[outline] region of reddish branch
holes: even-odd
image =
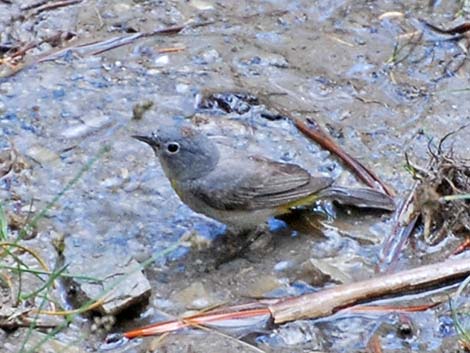
[[[353,170],[361,180],[371,187],[385,193],[390,196],[394,197],[394,191],[386,185],[369,169],[345,151],[327,134],[322,130],[318,123],[311,118],[307,118],[308,125],[301,119],[290,117],[290,118],[301,132],[313,139],[322,146],[339,157],[344,162],[346,166]]]
[[[124,337],[129,339],[144,336],[154,335],[169,332],[188,327],[194,327],[207,325],[225,320],[233,320],[257,317],[259,316],[264,317],[270,317],[270,312],[268,308],[261,308],[259,309],[253,309],[236,312],[218,313],[208,313],[181,319],[156,324],[130,331],[123,334]]]
[[[393,190],[386,185],[370,170],[344,150],[326,133],[314,119],[310,117],[306,119],[307,122],[299,118],[293,116],[283,108],[276,105],[270,104],[284,116],[293,122],[298,129],[305,135],[313,140],[324,148],[331,152],[341,159],[345,165],[349,168],[364,182],[369,186],[382,192],[392,197],[394,196]]]
[[[470,249],[470,239],[468,236],[453,252],[452,254],[455,255],[459,254],[469,249]]]
[[[445,34],[454,35],[463,34],[469,31],[470,31],[470,23],[467,22],[448,29],[444,29],[436,26],[426,21],[422,20],[421,20],[424,24],[432,30],[436,32],[441,34]]]

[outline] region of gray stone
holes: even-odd
[[[76,293],[72,299],[79,305],[104,298],[102,302],[96,309],[105,315],[116,315],[132,306],[146,302],[150,296],[151,288],[149,282],[143,273],[140,264],[130,256],[119,254],[119,252],[111,246],[96,247],[90,250],[87,246],[73,246],[73,241],[66,239],[64,254],[66,264],[69,264],[67,271],[74,274],[79,274],[98,279],[97,281],[92,281],[78,277],[74,277],[70,284],[77,287]]]
[[[80,123],[77,123],[67,128],[62,132],[62,136],[69,139],[77,138],[86,136],[94,132],[102,129],[107,126],[111,123],[110,117],[98,114],[94,117],[93,112],[89,114],[92,116]]]
[[[37,144],[32,146],[28,149],[27,154],[42,165],[50,163],[59,160],[60,156],[58,154],[51,150],[41,145]]]

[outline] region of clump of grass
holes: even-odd
[[[50,304],[55,307],[51,292],[57,279],[63,277],[73,277],[99,282],[99,279],[79,274],[75,275],[66,272],[67,266],[51,271],[44,260],[33,249],[21,244],[22,239],[31,231],[36,228],[38,221],[45,217],[50,209],[59,201],[64,194],[74,186],[93,165],[99,159],[111,149],[106,145],[81,168],[72,180],[68,182],[62,190],[37,214],[19,231],[15,237],[9,232],[8,219],[3,204],[0,202],[0,269],[7,272],[0,272],[0,279],[4,286],[10,289],[10,308],[20,308],[24,303],[33,302],[39,299],[39,304],[27,319],[31,323],[20,348],[21,353],[26,352],[29,340],[34,330],[40,326],[39,317],[43,313],[46,306]],[[52,338],[69,324],[76,315],[90,309],[92,304],[85,305],[77,314],[69,315],[66,311],[63,315],[65,319],[63,324],[58,326],[53,330],[38,344],[28,351],[34,352],[43,344]],[[40,283],[37,288],[28,293],[23,291],[24,277],[28,274],[35,276]],[[30,254],[39,265],[39,269],[25,263],[17,253]]]
[[[415,179],[419,180],[415,197],[416,213],[420,214],[424,226],[423,233],[425,239],[430,243],[435,243],[440,241],[450,234],[465,235],[470,231],[470,160],[455,155],[452,149],[444,150],[443,145],[444,141],[456,133],[469,127],[465,126],[445,136],[440,142],[437,148],[428,147],[431,160],[428,167],[422,168],[412,165],[407,158],[407,168]]]

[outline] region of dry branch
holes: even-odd
[[[295,320],[316,318],[331,315],[339,310],[359,303],[366,302],[385,297],[401,295],[411,292],[420,291],[434,287],[441,287],[470,275],[470,259],[458,259],[436,264],[423,266],[413,269],[391,274],[383,275],[367,280],[350,284],[341,285],[315,293],[285,300],[269,307],[276,324]]]

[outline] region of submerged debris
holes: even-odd
[[[141,120],[146,112],[152,108],[154,104],[154,102],[150,100],[146,100],[141,102],[134,105],[132,112],[133,113],[132,118],[134,120]]]
[[[6,177],[12,173],[20,173],[22,170],[30,168],[29,164],[28,164],[23,156],[14,148],[9,148],[5,149],[0,149],[0,179]]]
[[[224,113],[229,113],[234,112],[241,115],[251,110],[253,106],[258,106],[260,103],[258,99],[255,95],[245,92],[215,92],[217,93],[207,94],[202,97],[200,102],[198,108],[206,112],[211,111],[220,111]]]
[[[442,240],[448,235],[453,234],[458,235],[470,232],[470,159],[461,158],[455,155],[453,150],[451,149],[446,152],[442,150],[442,145],[444,138],[435,152],[430,149],[431,161],[429,168],[424,169],[408,164],[414,175],[420,182],[418,186],[414,197],[415,209],[415,215],[420,214],[424,228],[423,233],[424,237],[428,243],[436,243]]]

